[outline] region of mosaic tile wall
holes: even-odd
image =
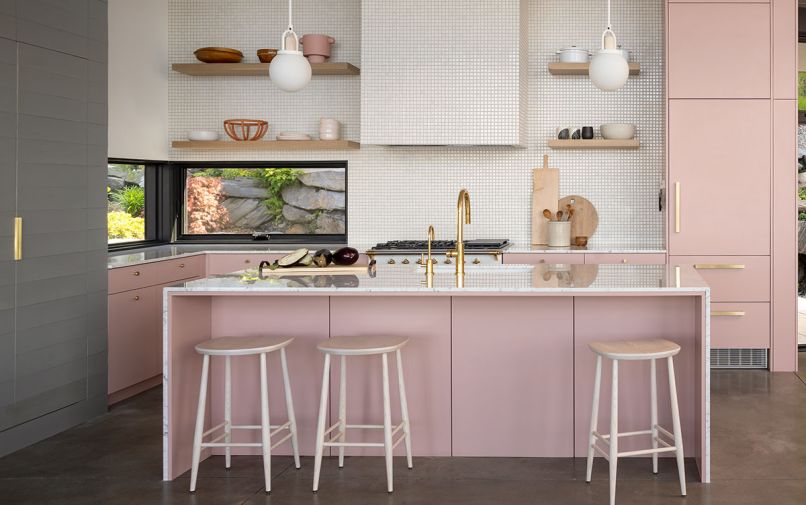
[[[610,94],[598,91],[585,77],[551,76],[545,68],[557,49],[573,45],[593,49],[599,44],[606,17],[605,2],[586,0],[523,0],[528,2],[528,99],[526,149],[432,147],[428,148],[363,146],[360,151],[320,152],[244,152],[171,150],[174,160],[348,160],[349,243],[362,248],[389,239],[425,238],[427,224],[434,224],[440,239],[454,235],[456,194],[462,186],[470,190],[473,206],[473,224],[466,227],[467,238],[508,238],[521,247],[530,244],[531,169],[541,165],[544,153],[561,172],[561,195],[578,194],[590,199],[598,209],[601,224],[589,248],[664,248],[663,214],[658,211],[658,192],[663,182],[665,160],[663,48],[664,12],[662,0],[620,0],[613,3],[613,23],[621,44],[633,51],[633,59],[642,63],[641,76],[633,77],[622,91]],[[315,77],[307,88],[292,95],[275,90],[267,78],[198,78],[171,72],[169,83],[169,138],[181,140],[190,129],[219,129],[224,118],[266,118],[271,124],[270,136],[282,131],[302,131],[316,136],[321,116],[340,119],[345,139],[360,138],[360,77],[333,76]],[[276,47],[287,20],[287,3],[280,0],[229,0],[224,10],[218,0],[169,0],[171,62],[194,62],[193,50],[205,46],[227,46],[243,50],[246,62],[256,61],[255,50],[262,47]],[[336,39],[331,61],[345,61],[360,66],[360,0],[294,0],[294,25],[297,33],[327,33]],[[550,151],[545,145],[558,126],[597,126],[603,122],[636,122],[642,146],[638,151]]]

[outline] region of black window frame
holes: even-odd
[[[144,169],[145,215],[145,238],[141,240],[135,240],[108,244],[108,251],[122,251],[164,244],[160,237],[160,216],[161,206],[159,202],[161,193],[160,168],[165,162],[138,159],[116,158],[108,158],[107,164],[142,165]]]
[[[191,161],[171,162],[173,178],[172,199],[174,206],[171,211],[174,218],[172,244],[273,244],[294,245],[317,244],[346,244],[349,231],[348,222],[348,192],[345,192],[345,232],[341,234],[271,234],[268,239],[257,239],[251,234],[185,234],[183,218],[185,181],[187,169],[224,168],[248,169],[271,168],[313,168],[320,169],[335,168],[344,170],[346,187],[348,182],[348,162],[344,160],[331,160],[327,161]]]

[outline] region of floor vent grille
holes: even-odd
[[[764,369],[768,368],[768,349],[711,349],[711,368],[745,368]]]

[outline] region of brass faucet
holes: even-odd
[[[471,224],[471,212],[469,192],[465,189],[461,189],[457,201],[457,230],[456,249],[447,252],[447,257],[456,257],[456,276],[464,276],[465,256],[465,248],[463,240],[463,224]]]
[[[427,253],[428,253],[425,266],[427,276],[434,276],[434,269],[432,257],[432,241],[435,240],[435,231],[433,226],[429,225],[427,236]]]

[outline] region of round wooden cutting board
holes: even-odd
[[[574,245],[575,237],[580,236],[591,238],[597,229],[599,221],[598,214],[593,204],[583,197],[576,195],[570,195],[559,199],[559,209],[565,212],[566,206],[570,204],[574,209],[574,215],[571,221],[571,245]]]

